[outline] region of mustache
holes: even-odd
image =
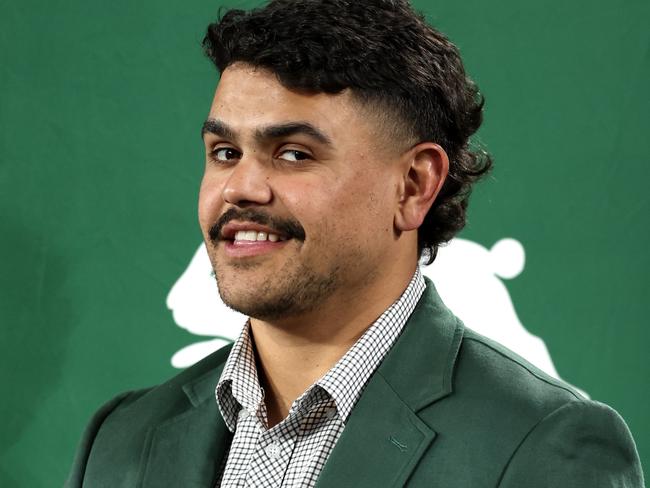
[[[223,227],[232,220],[238,220],[251,222],[270,227],[275,230],[280,234],[288,238],[294,238],[304,242],[305,238],[305,233],[304,229],[298,221],[294,219],[277,218],[259,210],[255,209],[242,209],[230,208],[225,212],[209,230],[208,234],[211,241],[216,244],[218,241],[223,240],[222,233]]]

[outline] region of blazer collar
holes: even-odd
[[[464,332],[464,325],[444,304],[438,294],[433,283],[425,277],[427,287],[398,341],[387,356],[378,371],[407,405],[416,412],[451,393],[453,370]]]
[[[463,335],[463,325],[444,305],[438,295],[432,282],[427,279],[427,288],[406,325],[402,334],[364,390],[348,421],[317,482],[317,488],[332,488],[340,486],[375,487],[404,486],[413,470],[436,436],[435,431],[418,417],[417,412],[451,393],[453,369]]]

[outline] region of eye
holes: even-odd
[[[240,158],[240,153],[234,149],[230,147],[219,147],[211,151],[212,160],[223,162],[229,161]]]
[[[278,159],[285,160],[291,162],[295,162],[312,159],[310,155],[304,152],[296,150],[285,150],[279,153]]]

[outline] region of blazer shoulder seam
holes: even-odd
[[[526,362],[520,360],[517,356],[508,354],[484,340],[479,336],[473,336],[464,335],[465,340],[473,341],[482,345],[496,353],[505,359],[518,365],[527,371],[537,379],[551,386],[564,390],[572,395],[577,400],[585,400],[585,398],[562,381],[549,376],[541,371],[538,371],[536,367]]]

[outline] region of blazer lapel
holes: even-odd
[[[337,488],[342,486],[367,487],[378,487],[403,486],[410,473],[435,436],[435,432],[425,425],[396,394],[387,382],[380,376],[376,376],[368,385],[362,397],[355,407],[344,430],[320,475],[316,486],[320,488]]]
[[[451,393],[453,368],[463,335],[463,324],[444,306],[430,280],[426,279],[427,288],[400,337],[368,384],[350,417],[318,480],[317,488],[331,488],[343,486],[368,487],[403,487],[413,470],[436,436],[433,426],[426,425],[416,413]]]
[[[166,486],[199,487],[214,486],[216,476],[229,447],[232,435],[226,426],[218,409],[213,390],[221,372],[213,370],[198,379],[183,386],[183,390],[188,398],[189,407],[183,412],[150,429],[148,447],[143,454],[142,463],[142,488],[157,488]]]

